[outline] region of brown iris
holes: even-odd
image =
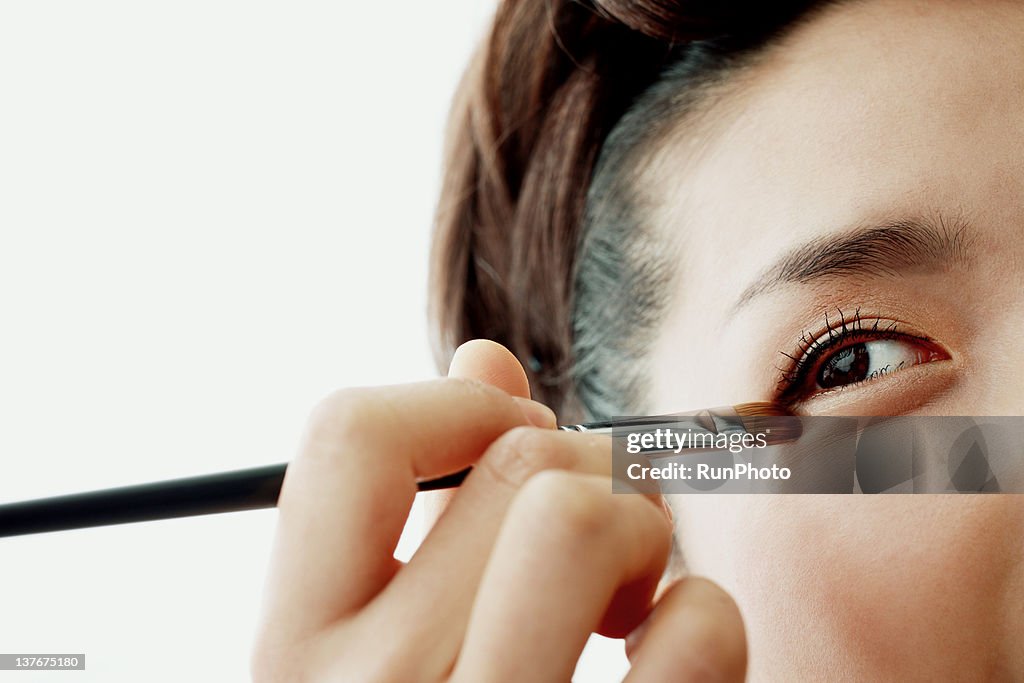
[[[817,380],[818,386],[825,389],[851,384],[865,380],[869,376],[870,366],[870,354],[865,343],[859,343],[845,348],[833,355],[819,370]]]

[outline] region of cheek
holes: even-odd
[[[863,673],[921,676],[923,664],[946,676],[962,667],[973,666],[976,673],[1000,662],[999,636],[1021,626],[1024,576],[1021,570],[1024,506],[1017,496],[902,496],[870,497],[806,496],[748,496],[708,503],[698,500],[678,501],[681,543],[692,571],[720,581],[736,597],[748,625],[753,670],[813,673],[827,662],[845,665]]]

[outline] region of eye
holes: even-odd
[[[916,365],[949,359],[949,355],[937,344],[926,337],[898,331],[896,322],[883,322],[880,318],[864,324],[859,315],[851,322],[843,321],[841,329],[829,329],[826,334],[810,341],[804,336],[801,340],[799,352],[795,355],[783,353],[793,362],[788,370],[784,370],[780,388],[780,400],[802,400],[817,394],[865,382],[876,380]]]
[[[827,356],[815,374],[816,388],[828,389],[873,379],[916,365],[940,359],[936,351],[908,341],[891,339],[854,343]]]

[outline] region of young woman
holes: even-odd
[[[319,406],[282,492],[279,532],[253,666],[258,680],[567,681],[591,631],[628,637],[633,680],[1024,680],[1024,505],[1018,496],[670,496],[668,508],[652,497],[611,494],[609,445],[599,437],[557,432],[554,423],[620,415],[663,412],[764,400],[806,415],[1018,415],[1024,412],[1024,240],[1024,4],[1003,1],[867,0],[832,2],[711,3],[662,0],[514,0],[503,3],[455,105],[434,258],[437,349],[450,378],[420,385],[342,391]],[[391,558],[418,481],[470,466],[474,468],[407,567]]]

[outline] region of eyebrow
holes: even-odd
[[[786,284],[807,284],[821,279],[862,276],[875,277],[895,277],[909,270],[940,270],[968,261],[972,240],[969,225],[961,216],[949,221],[940,215],[933,219],[910,218],[895,220],[866,228],[862,227],[843,234],[812,240],[790,251],[761,274],[740,296],[732,309],[734,313],[754,299]]]

